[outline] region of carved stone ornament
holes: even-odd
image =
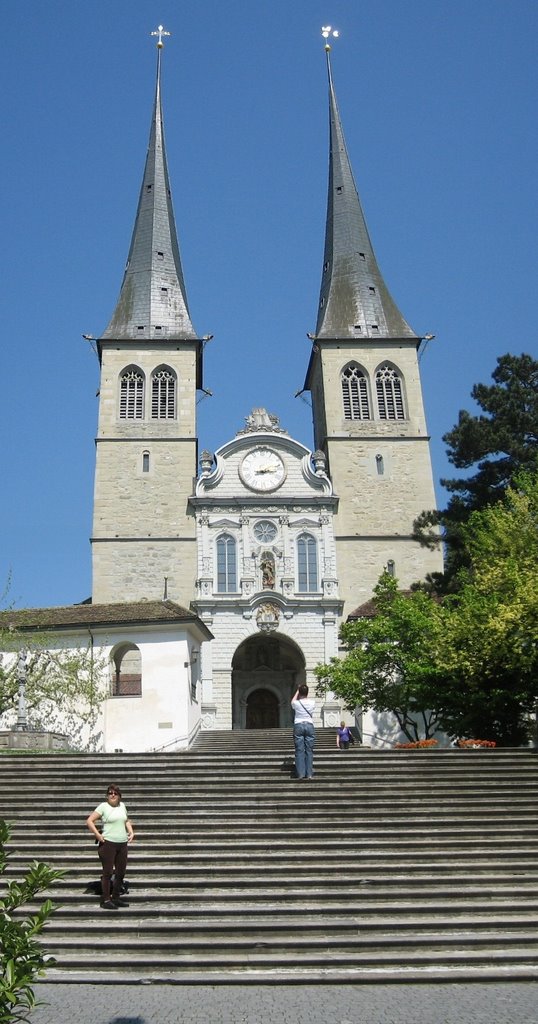
[[[282,434],[288,433],[280,426],[279,419],[276,415],[267,412],[266,408],[260,407],[252,409],[251,413],[245,418],[246,427],[238,431],[238,435],[253,432],[266,431]]]
[[[202,472],[202,475],[208,475],[211,471],[213,466],[214,460],[214,454],[207,450],[203,450],[200,457],[200,464]]]
[[[265,603],[259,607],[256,613],[256,622],[259,630],[263,632],[272,632],[278,628],[280,617],[280,611],[278,607],[271,603]]]

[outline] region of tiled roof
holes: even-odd
[[[371,599],[359,606],[350,613],[347,618],[347,621],[352,621],[361,618],[371,618],[376,616],[377,611],[374,599]]]
[[[140,601],[128,603],[102,604],[82,604],[60,607],[19,609],[0,612],[0,629],[8,630],[10,626],[16,629],[25,631],[36,630],[54,630],[85,626],[89,627],[178,623],[196,623],[211,639],[211,634],[207,628],[194,613],[171,601]]]
[[[372,618],[376,616],[378,612],[375,599],[371,598],[355,609],[349,614],[346,621],[352,621],[361,618]],[[408,596],[413,592],[410,590],[399,591],[399,596]]]

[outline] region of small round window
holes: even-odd
[[[272,521],[263,520],[258,522],[254,525],[253,532],[256,539],[262,543],[271,543],[275,538],[277,534],[277,527]]]

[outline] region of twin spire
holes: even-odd
[[[196,340],[197,336],[191,321],[181,263],[166,159],[161,97],[161,73],[162,35],[167,34],[159,25],[157,49],[157,75],[154,107],[146,163],[127,263],[118,301],[112,318],[102,339],[147,341],[164,340]]]
[[[390,295],[376,260],[355,183],[347,151],[332,78],[330,48],[327,43],[326,50],[329,91],[330,139],[329,181],[324,258],[316,334],[319,339],[395,339],[416,338],[415,334],[403,317]]]
[[[154,341],[158,339],[178,341],[198,340],[190,316],[179,251],[166,159],[161,98],[161,69],[162,37],[169,34],[159,25],[157,48],[157,75],[154,109],[145,168],[127,264],[119,298],[112,318],[102,338],[111,340]],[[329,87],[330,137],[329,183],[324,258],[316,337],[320,339],[417,339],[416,335],[401,314],[389,293],[376,260],[352,173],[336,99],[331,70],[330,47],[326,44]]]

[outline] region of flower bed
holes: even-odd
[[[457,739],[456,746],[460,748],[469,748],[473,749],[484,748],[496,748],[496,742],[487,740],[475,739]]]
[[[416,741],[404,743],[397,743],[393,745],[397,749],[426,749],[434,747],[439,744],[436,739],[424,739]]]

